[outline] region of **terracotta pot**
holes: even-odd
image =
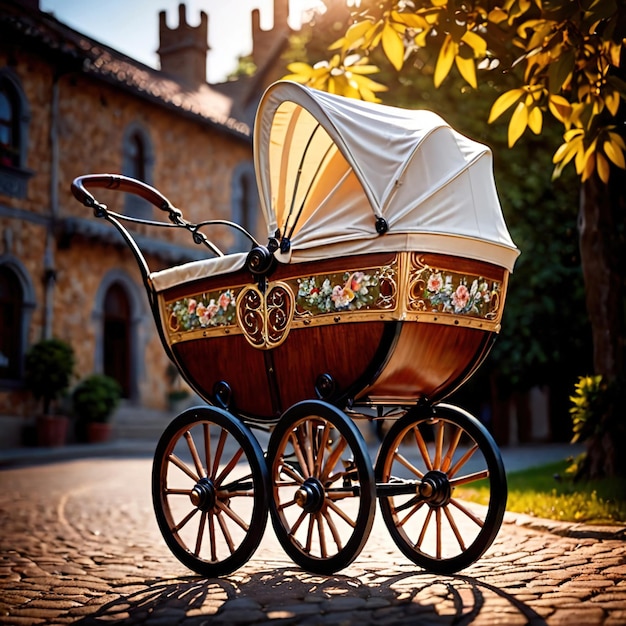
[[[38,445],[44,447],[56,447],[64,445],[67,440],[67,436],[69,421],[68,417],[59,415],[42,415],[37,418],[37,437]]]
[[[89,443],[101,443],[109,440],[111,431],[111,423],[90,422],[87,427],[87,439]]]

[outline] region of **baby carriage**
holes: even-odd
[[[81,175],[71,186],[76,198],[119,229],[138,262],[164,349],[189,385],[207,402],[175,417],[159,439],[153,464],[152,491],[156,519],[168,548],[189,568],[207,577],[228,574],[244,564],[259,546],[269,513],[277,539],[296,564],[313,573],[331,574],[349,565],[363,549],[373,524],[377,499],[387,529],[401,552],[418,565],[434,572],[451,573],[474,563],[492,543],[500,527],[507,502],[506,477],[499,452],[486,427],[465,411],[443,401],[477,370],[499,332],[509,276],[518,253],[506,229],[495,189],[490,149],[456,133],[436,114],[355,101],[283,81],[270,86],[259,104],[254,131],[254,163],[269,239],[265,246],[253,240],[249,252],[223,254],[204,233],[217,220],[191,224],[159,191],[137,180],[110,174]],[[86,188],[108,188],[139,195],[163,211],[168,219],[150,224],[188,229],[196,243],[209,247],[215,257],[151,272],[131,232],[122,223],[128,218],[99,203]],[[371,454],[361,427],[381,419],[390,424],[377,453]],[[483,504],[472,504],[462,497],[473,487],[486,494]]]

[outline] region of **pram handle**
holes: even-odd
[[[141,181],[117,174],[91,174],[78,177],[71,183],[71,189],[75,198],[84,205],[95,209],[99,204],[91,193],[87,191],[87,187],[102,188],[131,193],[141,197],[160,209],[168,213],[170,220],[175,224],[182,224],[182,212],[171,204],[169,200],[154,188]]]

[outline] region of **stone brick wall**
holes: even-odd
[[[252,159],[251,142],[176,111],[158,106],[120,88],[82,75],[62,74],[54,87],[55,66],[47,59],[27,50],[7,51],[0,41],[0,68],[10,66],[19,79],[30,108],[29,143],[27,166],[35,172],[28,184],[28,198],[21,199],[0,195],[0,254],[18,258],[32,281],[36,302],[28,332],[29,344],[41,339],[45,325],[45,298],[44,275],[47,231],[55,233],[52,248],[56,277],[52,293],[52,335],[69,341],[76,352],[78,378],[95,371],[97,322],[94,318],[94,303],[103,278],[113,270],[123,273],[143,292],[141,277],[131,252],[127,247],[79,235],[63,236],[59,226],[66,217],[96,218],[70,194],[70,183],[76,176],[88,173],[121,173],[124,133],[130,124],[139,123],[148,133],[154,149],[153,184],[193,221],[216,218],[229,219],[231,215],[231,178],[236,165]],[[144,292],[139,333],[141,339],[140,370],[137,374],[140,405],[153,409],[165,409],[168,360],[157,335]],[[0,416],[30,416],[34,404],[25,391],[0,385]],[[143,227],[135,230],[170,242],[195,248],[189,233],[170,229],[147,229]],[[94,190],[95,196],[115,210],[123,210],[123,194]],[[218,243],[227,249],[233,236],[223,230],[212,231]],[[55,88],[58,94],[58,120],[55,136],[51,121]],[[56,170],[58,179],[58,206],[54,206],[51,184]],[[148,257],[151,269],[160,269],[165,266],[162,260]],[[58,144],[58,161],[54,164],[51,139],[56,136]]]

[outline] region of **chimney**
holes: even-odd
[[[288,26],[289,10],[289,0],[274,0],[273,7],[274,17],[273,22],[273,26],[271,30],[262,30],[260,24],[260,11],[256,8],[252,13],[252,35],[253,45],[252,58],[257,68],[262,68],[270,58],[275,50],[277,45],[282,45],[287,39],[292,29]]]
[[[184,4],[179,4],[179,24],[177,28],[169,29],[166,23],[166,11],[159,12],[159,33],[160,43],[158,51],[160,62],[161,70],[180,80],[192,88],[197,88],[201,85],[206,83],[206,67],[208,47],[208,15],[204,12],[200,11],[200,24],[196,27],[191,27],[186,20],[186,8]]]

